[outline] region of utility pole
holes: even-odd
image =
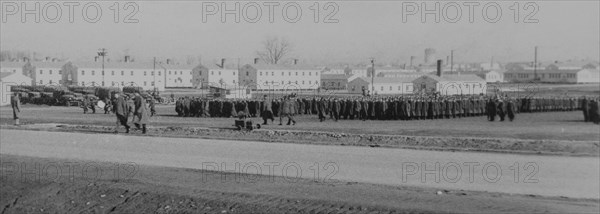
[[[454,50],[451,50],[450,61],[450,65],[451,63],[450,68],[450,72],[453,72],[453,68],[454,60],[453,62],[454,56]]]
[[[157,91],[156,84],[156,57],[153,57],[153,83],[154,89],[153,89],[155,93]]]
[[[538,46],[535,46],[534,49],[534,81],[538,80],[537,79],[537,64],[538,64],[537,60]]]
[[[375,90],[374,89],[374,81],[375,71],[374,58],[371,58],[372,72],[371,76],[372,78],[372,92],[370,93],[374,94]]]
[[[105,74],[104,67],[105,67],[104,63],[105,57],[107,54],[107,52],[105,48],[100,48],[98,52],[98,56],[101,56],[102,58],[102,86],[104,86],[105,78]]]

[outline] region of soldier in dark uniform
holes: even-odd
[[[488,120],[490,121],[494,121],[495,119],[496,114],[496,110],[497,106],[494,100],[490,98],[487,103],[487,110]]]
[[[375,111],[376,113],[375,105],[375,101],[371,99],[368,102],[368,115],[369,119],[375,119]]]
[[[126,129],[126,133],[129,133],[130,126],[127,124],[129,115],[129,111],[127,103],[123,97],[119,96],[119,94],[114,94],[116,101],[114,105],[114,111],[117,118],[116,129],[115,127],[115,132],[118,132],[119,125],[123,125]]]
[[[589,112],[590,107],[588,99],[585,97],[584,96],[581,102],[583,104],[581,104],[584,117],[584,122],[588,122],[590,121]]]
[[[317,104],[318,115],[320,122],[322,122],[326,119],[325,115],[327,114],[326,103],[327,101],[323,99],[325,98],[321,98],[316,102]]]
[[[267,95],[264,95],[262,107],[263,107],[262,110],[261,115],[263,119],[263,125],[267,125],[267,121],[269,118],[273,122],[274,120],[272,108],[272,101],[268,99],[267,100]]]
[[[415,103],[415,107],[414,109],[415,115],[414,119],[418,120],[421,119],[422,119],[421,116],[422,103],[420,99],[417,99],[413,102]]]
[[[16,126],[20,126],[20,110],[21,106],[20,101],[20,94],[19,94],[15,92],[15,93],[12,94],[11,99],[11,105],[13,112],[14,125]]]
[[[368,117],[369,103],[366,99],[362,98],[361,102],[360,100],[361,107],[360,116],[361,114],[361,119],[364,121],[369,118]]]
[[[505,117],[505,113],[506,113],[505,111],[506,107],[505,109],[505,104],[503,100],[498,100],[497,103],[497,113],[500,118],[500,121],[504,121]]]
[[[589,120],[595,124],[599,124],[600,122],[600,118],[599,105],[598,100],[591,99],[589,102],[589,112],[588,114]]]
[[[332,105],[332,111],[333,119],[337,122],[340,118],[341,105],[340,101],[337,100],[337,98],[334,98]]]
[[[89,103],[90,106],[89,106],[92,111],[92,112],[94,115],[96,110],[95,108],[97,100],[96,102],[95,98],[90,98]]]
[[[419,102],[421,102],[421,119],[427,119],[427,114],[429,106],[427,100],[423,99]]]
[[[451,113],[452,103],[447,99],[444,100],[445,108],[445,118],[448,119],[450,118]]]
[[[506,105],[506,110],[509,120],[510,121],[512,122],[514,120],[515,116],[515,105],[513,101],[514,100],[507,100]]]
[[[355,99],[351,102],[353,102],[353,107],[354,107],[352,115],[353,115],[353,118],[359,119],[363,119],[363,117],[361,115],[362,108],[362,104],[359,100]]]
[[[86,114],[87,114],[89,105],[90,105],[90,101],[88,96],[86,94],[85,97],[84,97],[82,106],[83,108],[83,113]]]
[[[280,124],[278,125],[282,125],[283,116],[288,118],[288,122],[287,125],[290,125],[292,122],[294,126],[296,123],[295,118],[294,120],[294,115],[297,110],[297,106],[293,103],[295,103],[295,101],[286,96],[282,102],[280,109],[281,109],[280,112],[281,113],[280,118]]]

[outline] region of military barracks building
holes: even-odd
[[[22,74],[23,66],[24,63],[20,62],[15,62],[4,61],[0,62],[0,72],[4,73],[9,72],[16,73],[18,72]]]
[[[246,64],[240,68],[239,77],[239,83],[241,87],[259,91],[273,91],[296,90],[313,90],[319,88],[320,85],[322,69],[315,67],[306,65],[294,64],[276,64],[278,65],[256,63],[254,64]]]
[[[444,75],[459,75],[457,74],[466,75],[471,75],[469,74],[475,75],[483,79],[488,83],[491,83],[504,82],[504,72],[506,71],[498,70],[484,70],[482,71],[466,72],[460,71],[462,72],[444,72]]]
[[[90,61],[84,61],[62,62],[55,61],[23,62],[22,70],[23,74],[31,78],[33,85],[51,85],[64,86],[68,85],[89,86],[119,87],[130,86],[137,86],[141,87],[145,90],[151,90],[155,88],[162,91],[166,88],[193,87],[192,71],[198,66],[189,65],[173,64],[168,59],[166,64],[162,64],[150,62],[131,62],[127,56],[125,60],[116,62],[108,60],[104,62],[104,73],[102,62],[98,60]]]
[[[414,88],[414,93],[431,93],[436,92],[442,95],[473,95],[486,94],[487,88],[487,84],[485,80],[476,75],[471,74],[449,75],[429,75],[424,75],[412,81]]]
[[[600,72],[598,63],[572,62],[563,62],[565,63],[556,62],[547,66],[540,66],[536,68],[530,66],[524,63],[520,64],[512,64],[507,66],[507,70],[504,76],[505,80],[511,82],[528,82],[536,80],[540,82],[549,83],[570,83],[574,84],[583,83],[600,83]]]
[[[413,94],[413,81],[418,77],[405,76],[407,77],[376,77],[372,79],[371,77],[359,77],[349,82],[348,87],[348,92],[352,94],[362,94],[364,90],[374,91],[374,93],[378,95],[387,94]]]
[[[345,74],[322,74],[321,77],[321,87],[322,89],[331,90],[347,90],[349,81],[351,81],[352,80],[348,80],[353,76],[349,76]]]

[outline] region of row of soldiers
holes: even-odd
[[[325,115],[334,120],[344,119],[377,120],[415,120],[469,117],[486,115],[491,122],[498,116],[502,122],[506,116],[512,121],[516,113],[525,112],[572,111],[582,109],[585,98],[543,97],[528,97],[514,98],[494,96],[441,96],[423,97],[411,96],[389,97],[300,97],[288,96],[284,98],[269,99],[266,95],[263,99],[207,99],[184,97],[177,99],[175,109],[179,116],[190,117],[236,117],[241,113],[249,117],[260,117],[265,112],[266,108],[270,109],[274,117],[280,117],[284,101],[289,100],[293,105],[290,115],[318,115],[321,121],[326,119]]]

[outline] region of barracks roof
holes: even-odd
[[[429,75],[425,75],[422,77],[427,77],[435,80],[439,82],[445,82],[449,81],[456,82],[485,82],[485,80],[478,76],[473,74],[452,75],[442,75],[442,77],[440,77],[436,75],[432,75],[428,74]],[[414,78],[417,79],[419,78]]]
[[[107,69],[151,69],[155,68],[152,62],[105,62],[104,64],[104,68]],[[80,61],[76,62],[71,63],[79,68],[102,68],[102,62],[88,61]],[[162,69],[157,63],[156,68],[157,69]]]
[[[314,66],[303,64],[291,65],[293,64],[267,64],[261,63],[257,64],[246,64],[258,70],[319,70],[319,71],[323,69],[316,66]]]
[[[420,77],[376,77],[374,78],[374,82],[375,84],[382,83],[386,84],[393,83],[410,83]],[[359,77],[355,79],[359,79],[366,82],[371,83],[372,79],[369,77]]]

